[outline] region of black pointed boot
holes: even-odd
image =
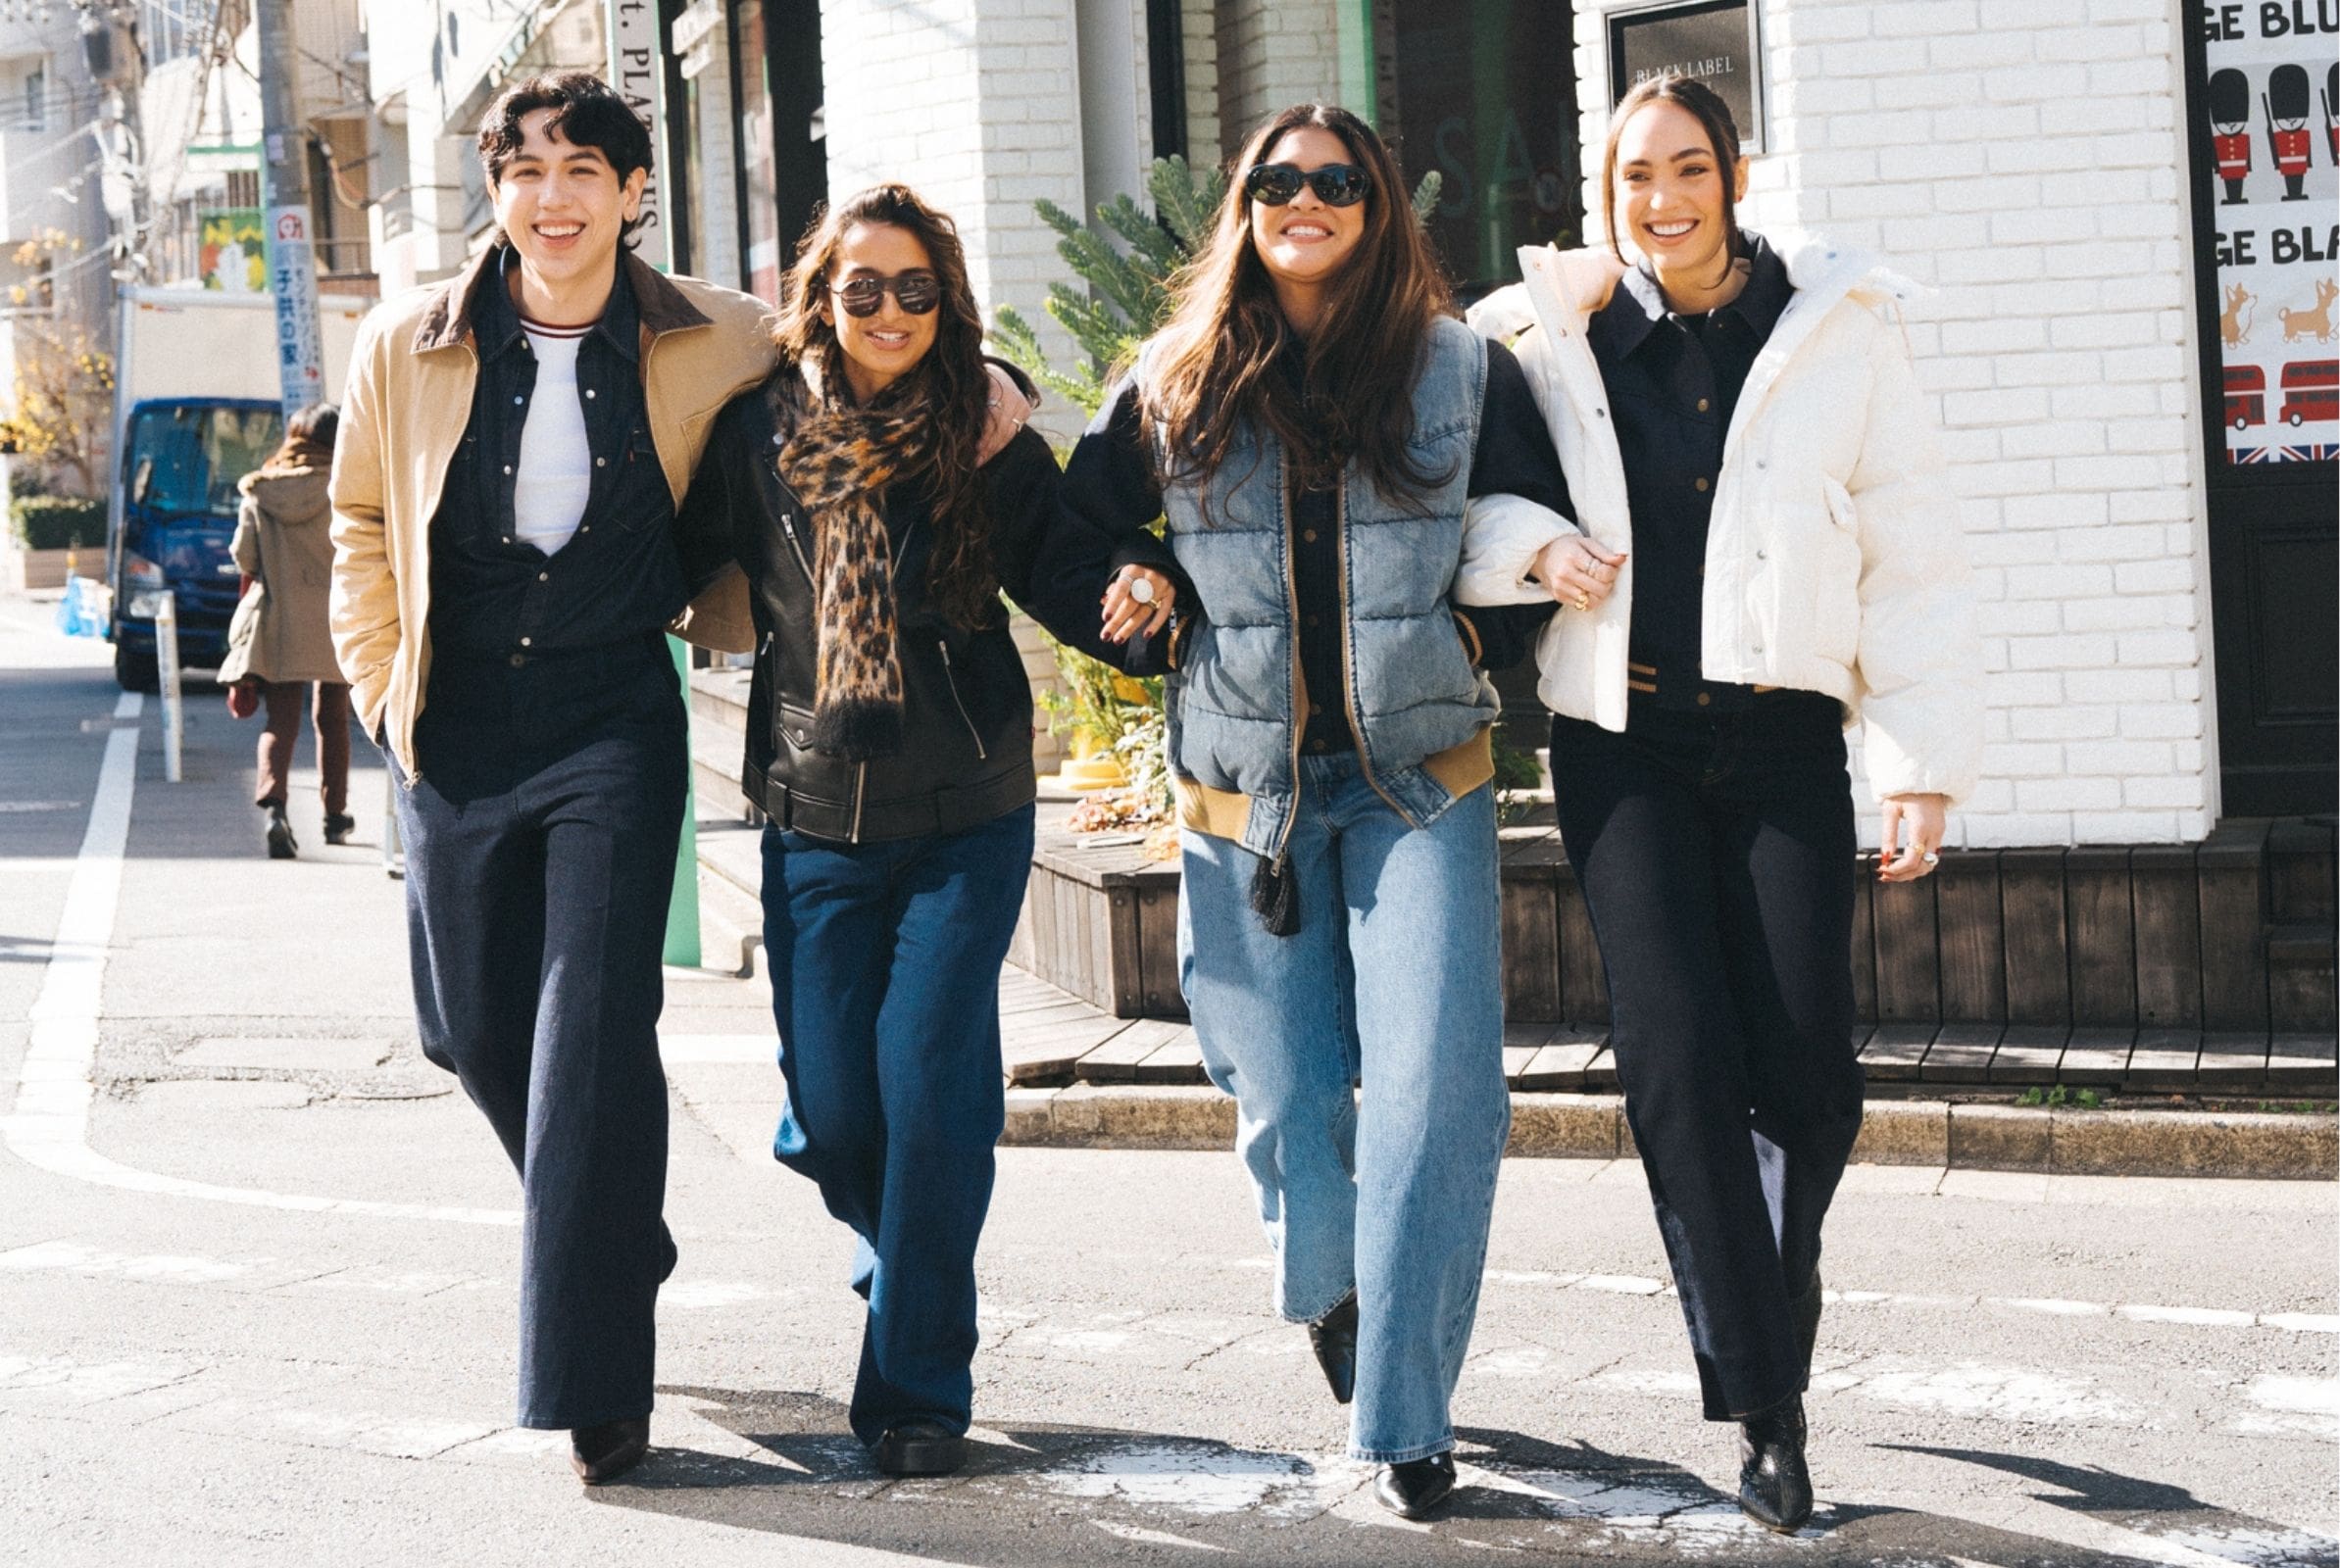
[[[1741,1424],[1741,1466],[1739,1500],[1743,1513],[1767,1530],[1792,1535],[1810,1520],[1815,1502],[1806,1459],[1807,1422],[1800,1394],[1746,1418]]]

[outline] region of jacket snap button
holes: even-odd
[[[1702,476],[1694,481],[1695,489],[1702,494],[1710,489],[1710,483],[1708,479]]]
[[[1761,561],[1767,560],[1767,553],[1760,548],[1756,553],[1756,560]]]
[[[1767,468],[1767,461],[1759,458],[1755,464],[1759,470]]]

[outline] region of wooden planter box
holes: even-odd
[[[2327,1099],[2340,1092],[2340,1051],[2335,1050],[2335,833],[2329,819],[2228,821],[2200,845],[1947,851],[1937,875],[1912,884],[1876,885],[1872,866],[1858,866],[1852,967],[1865,1067],[1876,1084],[2112,1086],[2137,1091],[2309,1094]],[[1145,864],[1134,848],[1083,849],[1046,812],[1013,959],[1032,973],[1121,1017],[1184,1018],[1176,972],[1177,864]],[[1502,867],[1505,1004],[1513,1054],[1550,1066],[1554,1087],[1606,1087],[1609,1005],[1604,970],[1583,899],[1555,829],[1506,828]]]
[[[1011,949],[1010,960],[1037,976],[1123,1018],[1186,1018],[1176,968],[1177,861],[1148,863],[1135,846],[1089,848],[1062,826],[1068,808],[1044,806],[1022,915]]]

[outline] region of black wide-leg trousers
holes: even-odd
[[[1851,1039],[1854,1011],[1849,960],[1857,843],[1838,704],[1819,693],[1757,693],[1733,710],[1662,709],[1635,698],[1623,734],[1566,717],[1555,719],[1550,759],[1562,834],[1589,906],[1611,992],[1613,1054],[1692,1342],[1708,1420],[1742,1417],[1803,1391],[1809,1374],[1795,1312],[1819,1261],[1821,1224],[1861,1126],[1864,1086]]]
[[[656,1294],[677,1256],[662,1217],[668,1147],[667,1098],[655,1028],[663,1005],[662,955],[688,774],[687,732],[676,673],[662,636],[587,652],[541,658],[439,658],[417,729],[417,778],[399,780],[395,803],[406,853],[411,962],[422,1045],[427,1058],[458,1075],[521,1175],[523,1193],[519,1425],[541,1429],[573,1428],[646,1415],[653,1405]]]

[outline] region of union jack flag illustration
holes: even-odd
[[[2340,442],[2299,445],[2273,445],[2229,452],[2229,462],[2236,464],[2265,464],[2332,461],[2340,458]]]

